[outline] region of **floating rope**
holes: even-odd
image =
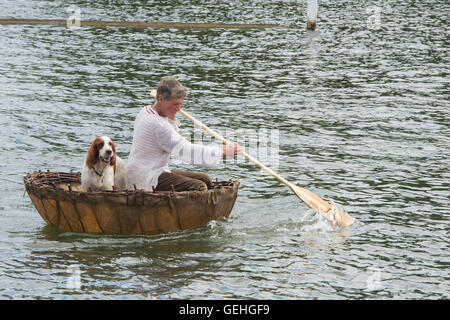
[[[150,22],[128,21],[110,21],[80,20],[80,26],[88,26],[103,27],[107,26],[118,27],[145,28],[162,28],[193,29],[191,28],[199,29],[219,28],[236,29],[255,29],[278,28],[299,29],[305,26],[293,25],[265,24],[254,24],[232,23],[192,23],[170,22]],[[4,25],[13,24],[45,25],[68,26],[68,20],[40,19],[10,19],[0,18],[0,24]]]

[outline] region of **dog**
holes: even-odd
[[[81,177],[81,187],[83,192],[93,191],[116,190],[124,190],[128,188],[126,165],[120,157],[116,155],[116,150],[114,142],[107,136],[98,136],[92,143],[89,148],[85,159]]]

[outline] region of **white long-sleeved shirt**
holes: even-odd
[[[127,165],[128,181],[130,190],[134,189],[134,183],[137,189],[141,189],[152,191],[152,187],[156,187],[158,183],[158,178],[162,172],[170,172],[168,165],[170,154],[172,153],[186,162],[197,166],[209,168],[217,168],[222,160],[222,152],[220,147],[216,146],[205,146],[197,144],[192,144],[178,133],[179,122],[161,116],[150,106],[146,106],[140,110],[135,120],[134,127],[133,141]]]

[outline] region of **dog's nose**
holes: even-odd
[[[106,150],[106,154],[109,155],[113,154],[112,153],[112,150]]]

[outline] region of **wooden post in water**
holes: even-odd
[[[316,28],[317,19],[318,7],[318,0],[307,0],[307,30],[313,30],[313,32]]]

